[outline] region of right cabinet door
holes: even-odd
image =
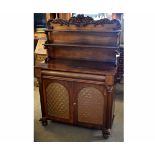
[[[75,102],[76,106],[76,110],[75,114],[76,114],[76,122],[77,124],[90,125],[88,126],[92,125],[92,127],[96,125],[101,126],[104,124],[105,120],[105,106],[106,102],[105,89],[103,85],[92,84],[80,83],[81,82],[74,84],[75,96],[76,101]]]

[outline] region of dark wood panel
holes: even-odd
[[[64,58],[68,59],[83,60],[91,60],[96,61],[111,62],[115,63],[116,61],[116,54],[115,49],[110,49],[94,48],[87,48],[77,47],[79,48],[75,47],[64,47],[56,46],[52,48],[49,48],[49,56],[53,58],[61,58],[66,59]]]
[[[105,33],[94,33],[88,32],[90,33],[78,32],[54,32],[50,33],[50,40],[52,40],[54,44],[55,43],[71,43],[69,44],[73,43],[76,44],[74,43],[81,44],[92,44],[90,45],[94,44],[99,45],[114,46],[118,46],[119,41],[119,37],[118,33],[111,33],[113,32]]]

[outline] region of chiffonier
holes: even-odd
[[[52,19],[47,22],[48,27],[45,31],[47,36],[47,40],[44,45],[47,50],[47,57],[44,62],[36,65],[35,68],[35,75],[38,79],[39,83],[40,98],[42,115],[41,122],[42,120],[42,125],[46,126],[49,120],[91,128],[101,129],[104,138],[108,138],[111,133],[112,123],[113,122],[115,105],[114,103],[115,99],[115,81],[117,73],[117,62],[116,55],[119,50],[119,38],[121,29],[121,25],[119,21],[106,19],[94,20],[90,17],[85,17],[81,14],[76,17],[72,17],[68,20],[58,19]]]

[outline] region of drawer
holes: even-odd
[[[64,80],[75,81],[81,81],[81,83],[83,79],[84,81],[85,82],[91,82],[95,81],[94,82],[98,81],[98,82],[103,84],[105,81],[105,76],[101,75],[96,75],[81,73],[65,72],[56,71],[52,71],[43,70],[42,69],[41,74],[43,78],[55,79],[53,78],[59,79],[57,78],[61,79],[63,78]]]

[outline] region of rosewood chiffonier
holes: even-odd
[[[72,17],[68,20],[56,19],[49,20],[47,24],[49,28],[45,30],[48,39],[44,45],[47,50],[47,57],[44,63],[37,64],[35,67],[35,75],[38,79],[39,83],[40,98],[42,115],[41,122],[42,120],[42,125],[47,126],[47,120],[51,120],[76,125],[92,128],[101,129],[104,138],[108,138],[111,133],[112,124],[114,116],[115,100],[115,81],[117,73],[117,66],[116,55],[119,50],[119,38],[121,29],[121,25],[119,21],[106,19],[94,20],[90,17],[85,17],[81,14],[76,17]]]

